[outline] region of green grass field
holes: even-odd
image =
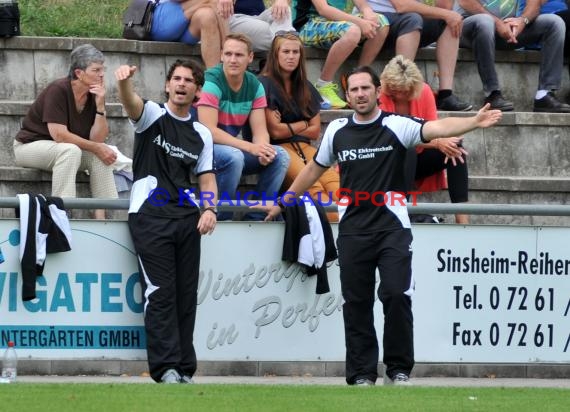
[[[41,36],[82,37],[121,38],[122,30],[122,15],[130,0],[106,0],[102,1],[88,0],[19,0],[19,8],[21,16],[21,34],[27,36]]]
[[[128,5],[130,0],[105,0],[101,1],[89,0],[18,0],[21,17],[21,34],[27,36],[110,38],[122,38],[122,16]]]
[[[553,411],[560,412],[570,410],[570,391],[562,389],[536,388],[490,388],[374,387],[325,386],[309,385],[298,386],[278,385],[211,385],[105,384],[36,384],[18,383],[0,385],[0,410],[5,411],[53,411],[62,412],[95,411],[99,412],[132,411],[210,411],[214,412],[231,411],[333,411],[353,412],[360,411],[419,411],[424,412],[459,411],[542,412]]]

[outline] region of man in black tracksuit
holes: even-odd
[[[213,233],[216,222],[217,187],[214,174],[212,137],[210,131],[189,113],[196,93],[204,82],[204,76],[200,65],[190,60],[182,61],[178,60],[169,69],[166,82],[167,102],[161,105],[151,101],[144,101],[135,93],[130,79],[137,70],[135,66],[121,65],[114,74],[118,82],[119,97],[135,129],[135,139],[133,165],[134,182],[131,194],[129,213],[129,226],[137,254],[144,297],[144,318],[147,342],[147,354],[151,377],[157,382],[170,383],[191,383],[197,366],[193,337],[197,305],[201,235]],[[208,193],[211,201],[201,212],[191,193],[190,173],[197,175],[201,193]]]
[[[404,163],[408,148],[437,137],[458,136],[479,127],[489,127],[500,119],[501,111],[490,111],[486,105],[476,116],[465,118],[449,118],[426,122],[421,119],[380,111],[377,103],[380,91],[380,80],[370,67],[364,66],[355,69],[348,75],[347,100],[355,112],[351,117],[334,120],[327,128],[315,157],[300,173],[277,206],[263,208],[268,214],[268,220],[278,215],[283,205],[292,204],[292,195],[304,193],[314,181],[336,161],[340,169],[340,189],[346,196],[338,202],[347,206],[339,211],[339,234],[337,242],[339,257],[341,289],[344,300],[343,310],[346,350],[346,382],[351,385],[373,385],[377,378],[379,350],[374,323],[373,307],[376,269],[380,272],[379,298],[383,305],[384,325],[383,360],[386,366],[386,384],[409,384],[409,376],[414,364],[413,335],[413,319],[411,303],[413,280],[411,267],[412,249],[412,234],[405,199]]]

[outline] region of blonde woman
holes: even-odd
[[[409,150],[406,168],[408,187],[423,192],[432,192],[447,188],[452,203],[468,202],[468,171],[465,157],[467,153],[462,146],[462,136],[452,138],[438,138]],[[383,111],[414,116],[428,120],[436,120],[438,116],[434,96],[432,90],[424,81],[423,76],[414,62],[398,54],[385,67],[381,75],[381,85],[380,106]],[[465,224],[469,222],[468,215],[456,214],[456,223]]]

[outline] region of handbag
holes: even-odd
[[[20,35],[20,14],[17,1],[2,1],[0,4],[0,37],[9,37],[16,36]]]
[[[123,22],[124,26],[123,31],[123,38],[133,40],[150,40],[150,33],[152,25],[152,21],[154,10],[159,1],[160,0],[155,0],[151,1],[147,0],[131,0],[123,16]]]

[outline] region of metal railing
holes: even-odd
[[[523,215],[546,216],[570,216],[570,205],[548,205],[526,204],[515,205],[509,204],[485,204],[463,203],[452,204],[448,203],[418,203],[415,205],[408,204],[408,210],[410,214],[451,214],[462,213],[476,215]],[[65,198],[64,203],[65,209],[128,209],[129,205],[129,199],[104,199],[82,198]],[[243,212],[251,210],[247,207],[242,199],[240,202],[236,201],[226,201],[217,208],[221,211]],[[0,197],[0,208],[15,208],[19,206],[18,198],[14,197]],[[336,211],[336,205],[325,206],[326,211]]]

